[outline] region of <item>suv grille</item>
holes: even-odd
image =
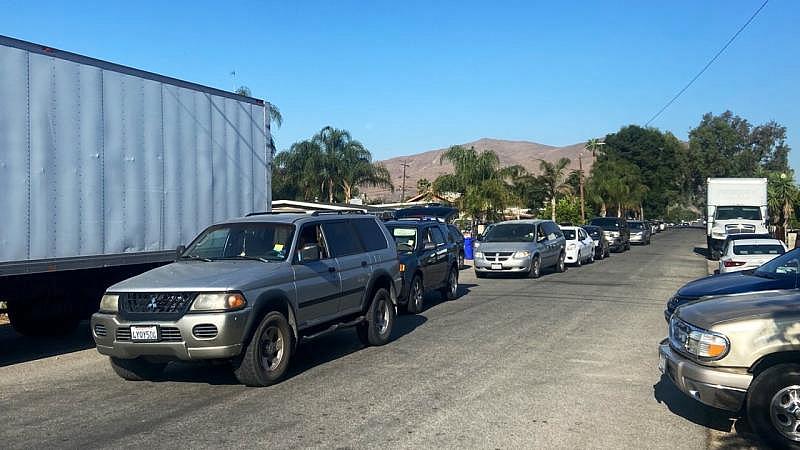
[[[484,257],[487,261],[492,262],[500,262],[508,260],[513,254],[513,252],[484,252]]]
[[[212,324],[201,324],[193,327],[192,333],[196,337],[202,339],[210,339],[216,337],[218,333],[218,330],[216,326]]]
[[[179,328],[174,327],[160,327],[160,342],[180,342],[182,339]],[[129,327],[121,327],[116,330],[116,340],[122,342],[131,342],[131,333]]]
[[[127,293],[121,295],[120,302],[120,312],[157,314],[164,313],[184,313],[193,299],[194,295],[189,293]]]

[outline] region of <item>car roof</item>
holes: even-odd
[[[376,220],[376,217],[368,214],[358,213],[342,213],[344,214],[315,211],[307,213],[253,213],[249,215],[220,222],[217,225],[229,223],[282,223],[286,224],[303,223],[314,221],[329,221],[345,219],[367,219]]]
[[[784,245],[781,241],[777,239],[742,239],[733,241],[733,246],[756,245]]]
[[[767,234],[745,233],[735,234],[726,236],[726,240],[733,241],[737,240],[750,239],[772,239],[772,236]]]
[[[492,225],[515,224],[526,224],[535,225],[547,222],[552,222],[552,220],[536,219],[521,219],[517,220],[510,220],[497,222]]]

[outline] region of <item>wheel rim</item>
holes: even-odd
[[[791,385],[780,390],[773,396],[770,407],[770,414],[773,427],[783,436],[791,441],[800,442],[800,386],[796,385]]]
[[[389,326],[389,308],[387,302],[381,298],[376,306],[374,322],[378,334],[384,334],[387,330]]]
[[[564,254],[561,254],[559,262],[559,268],[562,272],[564,270],[565,264],[565,258]]]
[[[458,289],[458,278],[455,270],[452,270],[450,274],[449,287],[450,285],[450,293],[451,297],[455,297]]]
[[[417,308],[421,308],[423,302],[424,296],[423,290],[420,285],[421,284],[418,279],[414,284],[413,300],[414,304]]]
[[[260,341],[261,355],[261,363],[264,368],[269,371],[275,370],[282,363],[285,348],[284,343],[284,339],[280,330],[277,326],[270,326],[263,331]]]
[[[539,264],[540,266],[539,260],[538,258],[534,258],[533,263],[533,269],[532,269],[535,276],[538,276],[539,274],[540,269]]]

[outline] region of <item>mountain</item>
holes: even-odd
[[[526,168],[530,173],[539,174],[540,159],[553,162],[564,156],[571,160],[569,170],[578,168],[578,155],[583,151],[583,168],[586,174],[590,169],[593,161],[590,152],[584,150],[584,142],[562,147],[557,147],[526,141],[513,141],[487,138],[483,138],[472,142],[461,144],[464,148],[474,147],[479,151],[490,149],[496,152],[502,165],[513,165],[518,164]],[[366,194],[369,199],[381,199],[385,201],[399,201],[401,197],[401,190],[403,179],[403,162],[407,162],[406,173],[406,198],[417,194],[416,184],[418,180],[424,178],[432,182],[440,175],[451,172],[453,166],[448,163],[439,164],[441,155],[447,149],[443,148],[405,156],[400,156],[381,161],[390,172],[396,190],[392,194],[388,189],[376,188],[361,188],[362,192]]]

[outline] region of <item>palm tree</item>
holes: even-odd
[[[551,217],[554,222],[556,219],[556,207],[557,197],[562,194],[571,192],[572,188],[567,182],[566,169],[569,165],[571,161],[567,158],[562,158],[553,163],[543,160],[540,161],[540,169],[542,173],[539,178],[543,183],[546,189],[546,192],[550,200],[551,208]]]
[[[782,227],[782,232],[785,233],[789,226],[789,221],[794,213],[794,204],[798,198],[798,189],[793,180],[793,175],[790,173],[770,173],[768,176],[768,206],[771,214]]]

